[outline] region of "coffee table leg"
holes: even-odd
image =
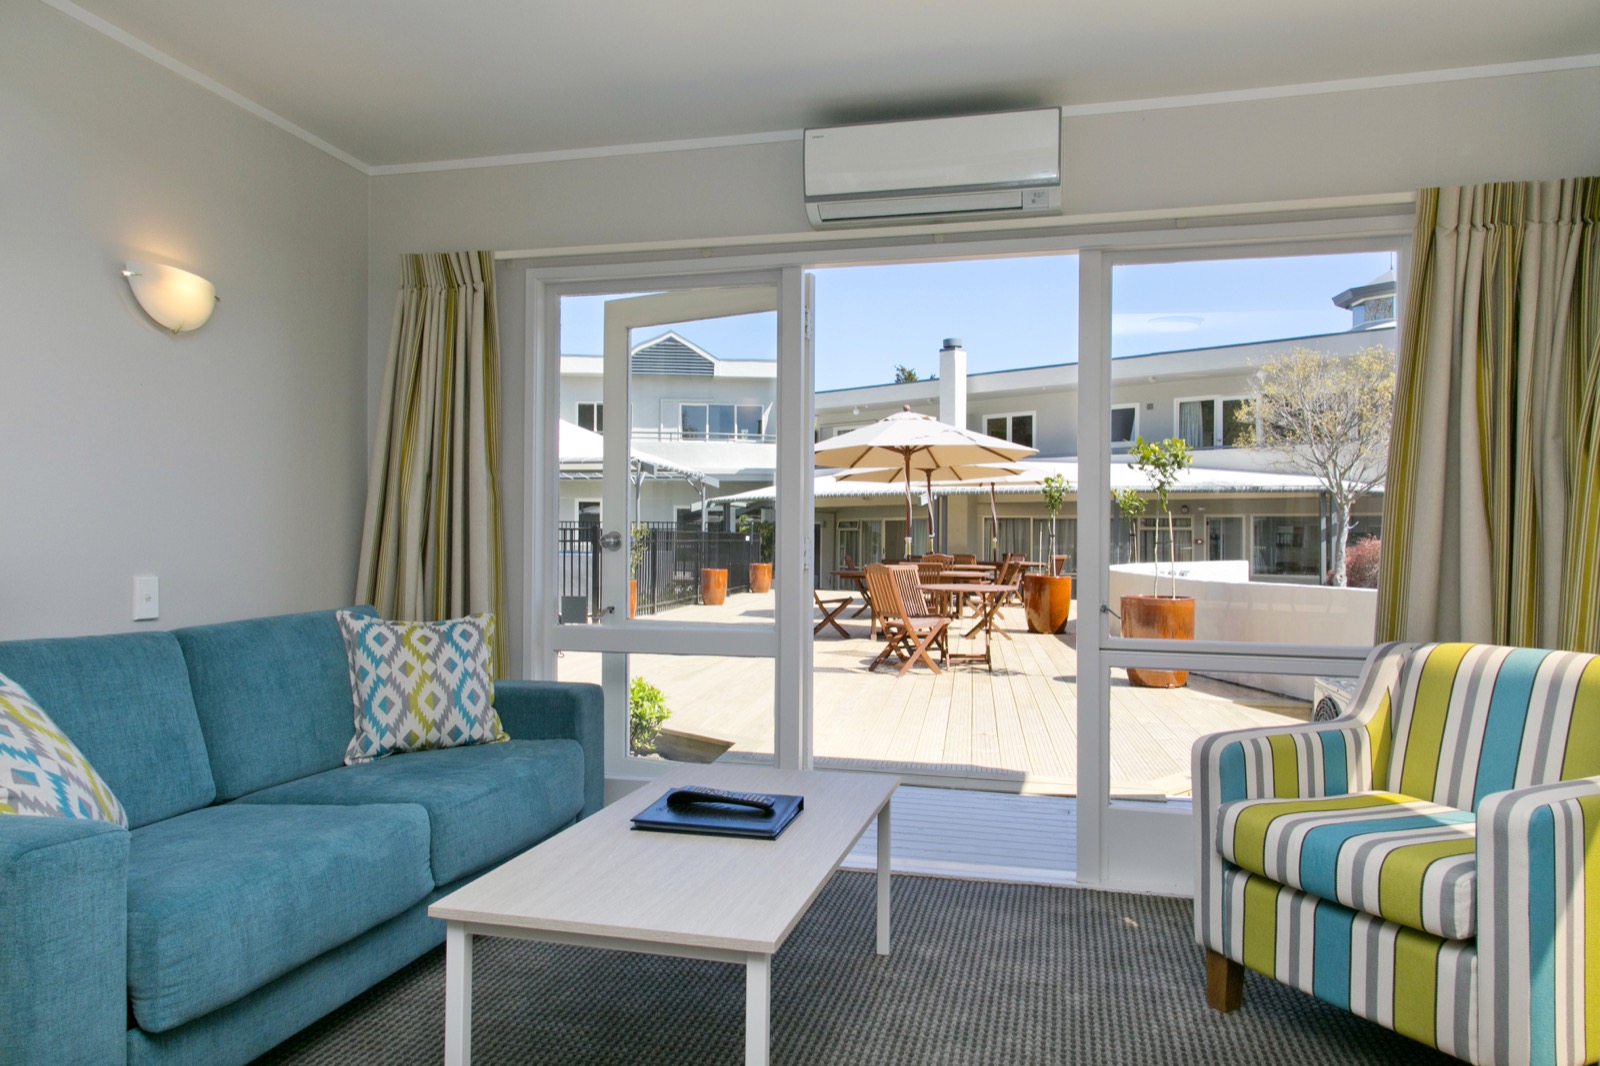
[[[747,956],[746,995],[746,1066],[768,1066],[770,1042],[770,1011],[771,955],[752,953]]]
[[[877,824],[877,868],[876,877],[877,899],[877,954],[884,955],[890,954],[890,880],[891,858],[890,831],[890,802],[886,801],[878,815]]]
[[[472,955],[473,937],[460,923],[450,922],[447,926],[446,949],[445,1066],[469,1066],[471,1058]]]

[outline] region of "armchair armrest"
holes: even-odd
[[[583,747],[585,800],[582,817],[592,815],[604,805],[603,695],[600,686],[568,682],[500,680],[495,683],[495,707],[507,734],[518,739],[569,739],[577,741]]]
[[[1366,723],[1345,717],[1326,722],[1232,731],[1206,735],[1195,742],[1191,754],[1191,766],[1196,849],[1196,940],[1206,947],[1221,951],[1223,935],[1223,879],[1225,863],[1216,845],[1218,811],[1223,803],[1246,798],[1307,798],[1342,795],[1371,788],[1373,743]]]
[[[0,816],[0,990],[0,1058],[20,1064],[125,1062],[127,1040],[126,960],[128,831],[109,823],[29,816]]]
[[[1591,1062],[1600,1048],[1600,1028],[1592,1025],[1594,988],[1600,987],[1600,952],[1595,949],[1600,926],[1600,777],[1587,777],[1493,794],[1480,801],[1477,812],[1479,1007],[1479,1047],[1491,1061],[1573,1064]]]

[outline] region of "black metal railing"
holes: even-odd
[[[629,539],[640,537],[644,541],[636,571],[636,616],[647,616],[672,606],[692,604],[699,600],[700,571],[705,568],[726,568],[729,592],[749,590],[749,563],[758,561],[756,538],[748,534],[681,529],[669,521],[637,524]],[[563,623],[590,622],[597,617],[601,604],[600,525],[587,522],[562,522],[558,524],[558,589]]]

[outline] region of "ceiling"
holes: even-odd
[[[69,15],[110,24],[371,167],[767,133],[809,126],[1044,105],[1090,105],[1559,59],[1600,53],[1600,11],[1595,0],[1348,0],[1335,4],[1271,0],[812,0],[790,4],[744,0],[135,0],[44,0]]]

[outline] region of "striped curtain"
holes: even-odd
[[[403,279],[394,316],[371,460],[356,598],[374,605],[383,617],[432,622],[486,611],[503,620],[503,532],[499,494],[499,349],[492,252],[460,252],[402,256]],[[503,623],[495,627],[495,664],[503,665]]]
[[[1455,640],[1600,652],[1600,227],[1600,177],[1432,189],[1419,192],[1413,264],[1407,297],[1385,501],[1377,640]]]

